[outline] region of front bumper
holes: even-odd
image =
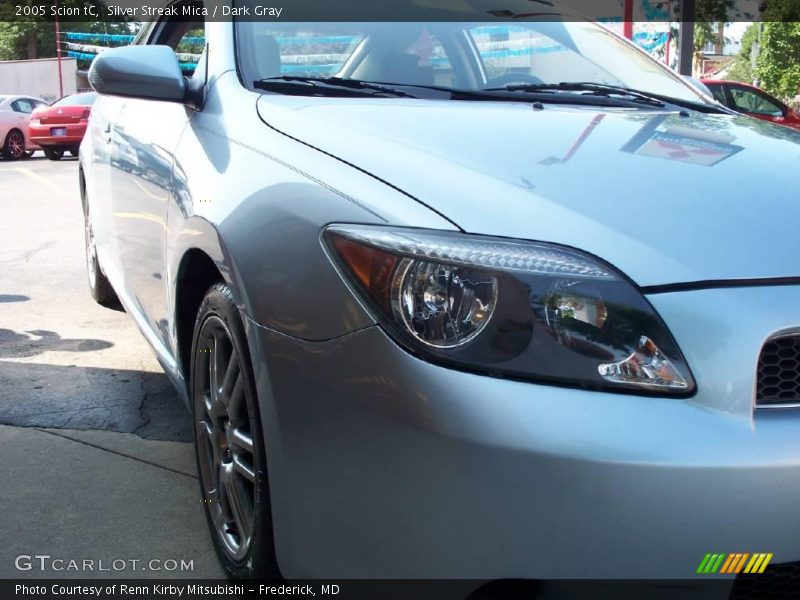
[[[651,298],[688,358],[699,385],[695,397],[683,400],[594,392],[498,379],[441,368],[410,356],[391,341],[379,327],[371,327],[328,342],[305,342],[247,323],[267,443],[278,557],[286,577],[393,578],[692,578],[706,552],[773,552],[773,564],[800,560],[800,410],[753,411],[752,383],[759,346],[773,331],[800,324],[800,288],[757,288],[670,294]],[[770,311],[745,310],[769,305]]]

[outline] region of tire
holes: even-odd
[[[230,289],[221,282],[211,287],[202,301],[195,323],[191,353],[190,394],[195,425],[194,445],[202,500],[215,549],[226,572],[232,578],[281,579],[275,553],[266,458],[254,379],[244,327]]]
[[[59,161],[63,156],[65,150],[58,148],[44,148],[43,151],[46,157],[50,160],[55,161]]]
[[[97,256],[96,247],[87,199],[83,197],[85,229],[85,242],[87,273],[90,292],[92,297],[97,303],[107,307],[117,308],[120,304],[118,298],[113,288],[100,267]]]
[[[18,160],[22,158],[26,152],[25,147],[25,139],[23,133],[17,129],[12,129],[7,135],[1,151],[4,157],[9,160]]]

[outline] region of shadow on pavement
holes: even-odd
[[[192,418],[164,373],[4,361],[0,360],[0,424],[28,427],[61,428],[84,430],[102,430],[132,433],[145,439],[190,442],[193,436]]]
[[[0,328],[0,358],[25,358],[35,356],[46,351],[59,351],[82,352],[106,349],[114,346],[111,342],[95,339],[62,339],[58,333],[45,330],[33,330],[21,333],[8,329]]]
[[[31,300],[29,296],[16,294],[0,294],[0,303],[22,302]]]

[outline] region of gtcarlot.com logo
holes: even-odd
[[[120,558],[110,559],[80,558],[82,559],[53,557],[49,555],[41,554],[31,555],[23,554],[15,557],[14,566],[18,571],[58,571],[91,572],[130,571],[194,571],[193,559],[188,560],[182,559],[124,559]]]
[[[742,573],[751,574],[764,573],[767,566],[773,557],[773,553],[707,553],[696,570],[697,574],[738,574]]]

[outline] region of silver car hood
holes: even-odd
[[[269,126],[364,170],[411,195],[468,232],[558,243],[582,249],[607,260],[643,286],[701,281],[800,276],[800,133],[750,118],[643,110],[604,110],[547,105],[538,110],[525,103],[283,97],[270,95],[258,100],[259,115]]]

